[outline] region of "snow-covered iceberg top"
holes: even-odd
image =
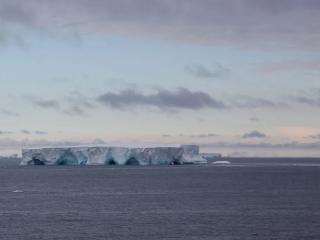
[[[121,147],[113,147],[101,145],[97,146],[83,146],[61,147],[29,148],[22,149],[22,160],[21,165],[157,165],[180,164],[187,162],[191,162],[204,161],[199,155],[199,147],[195,145],[191,145],[176,147],[149,147],[143,148]]]

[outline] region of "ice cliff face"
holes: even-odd
[[[182,145],[181,147],[183,150],[183,162],[186,164],[195,164],[193,163],[203,164],[207,163],[207,160],[206,160],[199,155],[200,149],[198,145]]]
[[[173,147],[136,148],[114,147],[101,146],[85,147],[73,147],[51,148],[27,149],[22,149],[22,155],[23,159],[20,165],[157,165],[180,164],[202,159],[199,155],[199,146],[187,145],[189,146]]]

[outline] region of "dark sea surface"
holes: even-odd
[[[0,160],[0,240],[39,239],[86,239],[118,239],[125,240],[182,239],[186,240],[211,239],[231,240],[262,239],[320,239],[320,159],[223,159],[232,162],[227,166],[207,165],[132,167],[82,166],[18,166],[16,161]]]

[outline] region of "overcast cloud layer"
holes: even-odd
[[[250,47],[254,46],[265,47],[280,47],[304,49],[309,48],[318,48],[320,44],[320,2],[316,0],[267,0],[263,1],[251,0],[191,0],[187,1],[183,0],[80,0],[44,0],[40,1],[34,0],[0,0],[0,18],[2,26],[12,23],[48,32],[65,31],[70,31],[78,33],[115,33],[123,35],[149,37],[207,44],[211,45],[218,44],[234,45]],[[0,37],[3,41],[10,33],[3,32]]]

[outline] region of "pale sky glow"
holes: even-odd
[[[243,156],[320,156],[320,18],[320,2],[315,0],[290,0],[273,1],[233,0],[229,1],[215,0],[92,0],[23,1],[19,0],[0,0],[0,154],[19,153],[21,146],[95,143],[118,144],[170,144],[191,143],[200,144],[206,152],[221,152],[226,155]]]

